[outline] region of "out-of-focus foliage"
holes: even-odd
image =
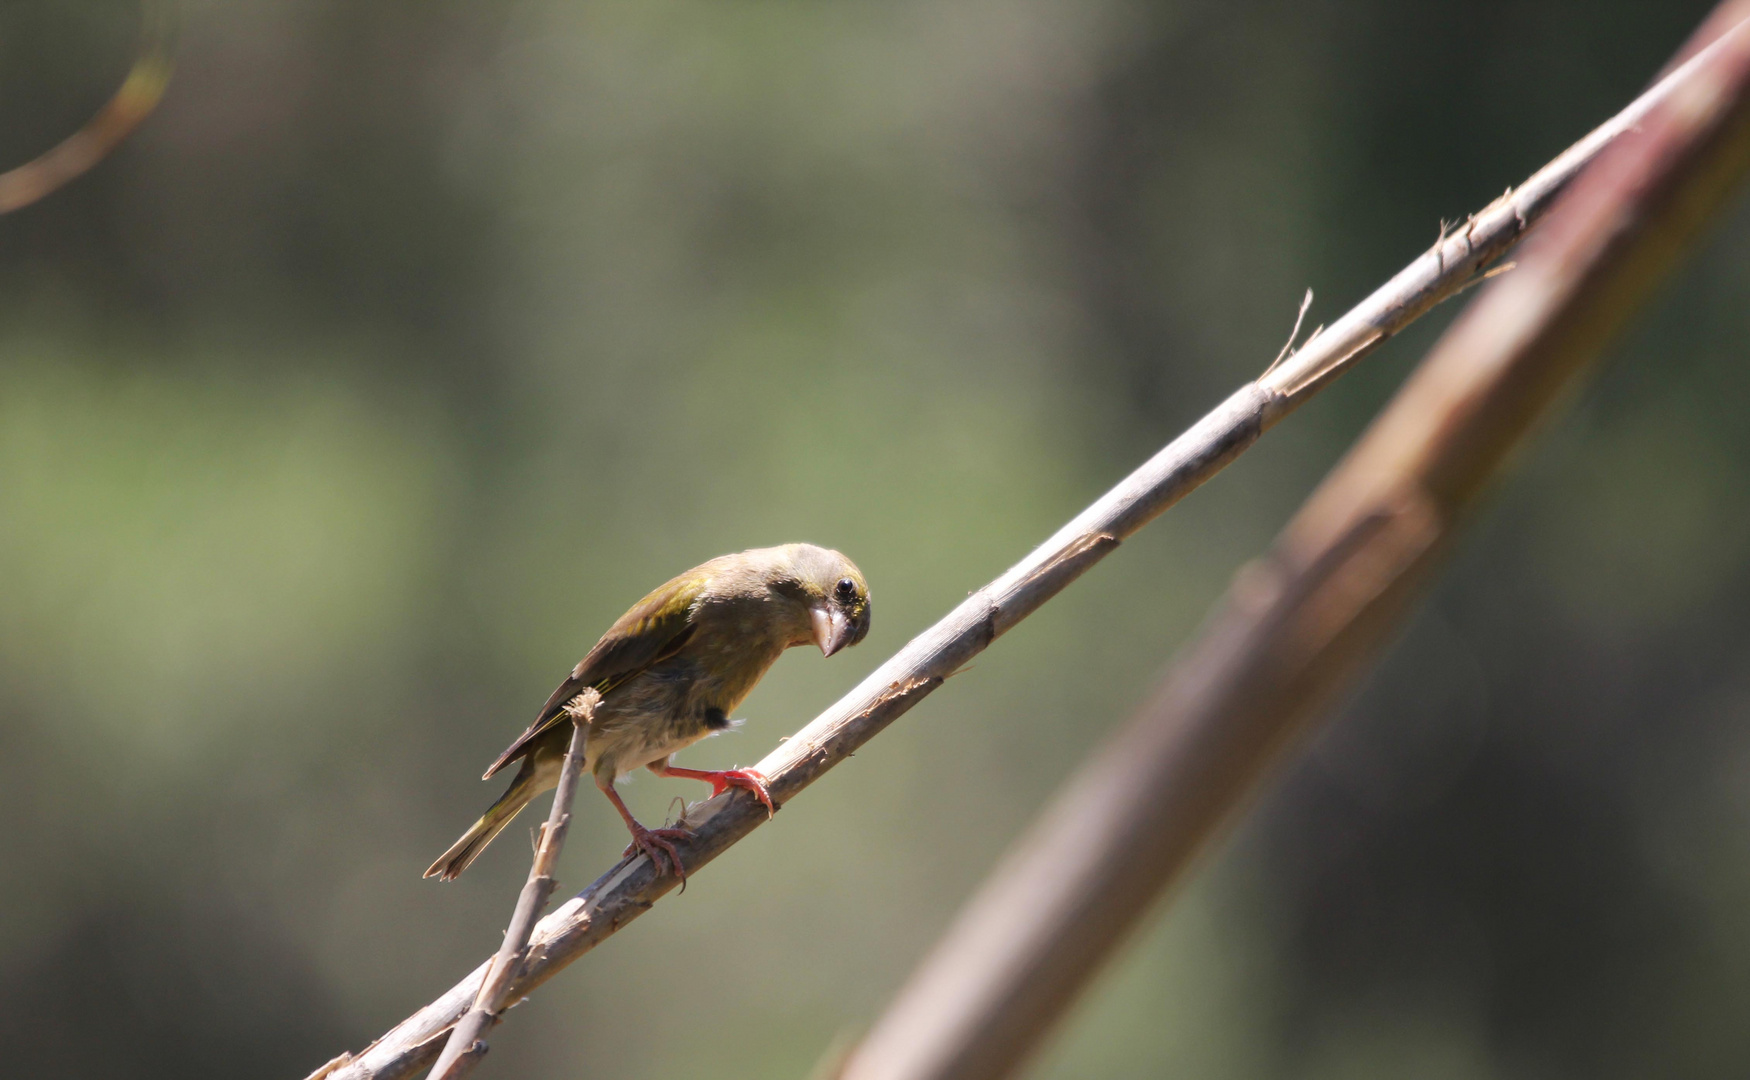
[[[878,614],[866,644],[829,662],[796,652],[754,694],[743,730],[683,754],[696,767],[750,762],[1273,356],[1309,283],[1326,319],[1628,99],[1705,13],[1699,2],[897,2],[213,0],[188,4],[177,77],[159,115],[92,175],[0,225],[0,1004],[0,1046],[18,1075],[295,1077],[423,1004],[493,949],[527,862],[522,844],[500,842],[454,887],[418,875],[499,789],[473,780],[612,617],[663,577],[719,552],[798,538],[843,547],[870,575]],[[1750,1047],[1750,424],[1750,217],[1740,207],[1504,491],[1399,647],[1079,1010],[1039,1077],[1735,1076]],[[1261,548],[1431,340],[1446,312],[1387,350],[1107,562],[719,864],[516,1011],[487,1065],[500,1076],[795,1078],[883,1001],[1056,780],[1137,700],[1240,563]],[[133,0],[17,0],[0,8],[0,163],[22,162],[77,126],[113,89],[132,47]],[[562,872],[577,887],[613,860],[625,838],[606,802],[585,794]],[[646,819],[699,787],[641,777],[626,790]]]

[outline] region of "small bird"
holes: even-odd
[[[672,767],[671,754],[731,725],[729,717],[786,648],[813,643],[828,657],[863,640],[870,626],[870,592],[861,571],[841,553],[809,544],[790,544],[718,557],[680,575],[648,594],[615,622],[548,699],[532,725],[484,772],[488,779],[514,760],[523,762],[509,788],[423,875],[453,881],[537,794],[556,787],[572,731],[567,705],[589,687],[602,695],[585,730],[585,768],[622,817],[633,838],[627,853],[641,849],[663,873],[666,861],[683,881],[686,874],[672,841],[691,835],[684,829],[648,829],[634,818],[615,789],[614,780],[644,766],[659,776],[704,780],[717,796],[729,787],[747,788],[772,810],[766,779],[753,769],[710,771]]]

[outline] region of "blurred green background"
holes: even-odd
[[[745,705],[746,727],[681,755],[694,768],[750,763],[1270,360],[1309,284],[1324,322],[1633,96],[1708,9],[1690,0],[1331,2],[528,0],[191,2],[174,82],[159,114],[90,176],[0,225],[0,1047],[17,1076],[296,1078],[424,1004],[494,949],[528,861],[516,827],[453,887],[418,875],[500,789],[475,779],[607,624],[651,585],[715,553],[800,538],[843,548],[871,578],[877,616],[866,644],[829,662],[794,652]],[[1738,1076],[1750,1051],[1750,364],[1750,214],[1742,202],[1508,483],[1393,653],[1103,980],[1035,1069],[1038,1078]],[[1056,781],[1137,702],[1243,561],[1260,550],[1452,316],[1444,310],[1386,349],[1066,593],[722,861],[517,1010],[485,1066],[495,1076],[801,1078],[834,1039],[868,1021]],[[21,163],[80,125],[126,71],[138,16],[132,0],[13,0],[0,7],[0,164]],[[626,838],[606,801],[585,792],[561,873],[574,889],[611,864]],[[647,821],[701,787],[642,776],[626,792]]]

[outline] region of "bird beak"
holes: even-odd
[[[856,628],[843,611],[831,605],[821,605],[812,608],[810,612],[812,638],[825,657],[829,657],[849,644],[855,634]]]

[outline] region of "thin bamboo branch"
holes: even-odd
[[[483,1038],[510,1002],[512,981],[525,957],[536,920],[547,904],[557,884],[554,874],[568,828],[578,778],[584,762],[587,729],[602,695],[597,690],[587,689],[564,707],[574,725],[548,819],[543,825],[531,869],[504,937],[469,1011],[456,1023],[430,1074],[431,1080],[462,1080],[489,1050]]]
[[[118,91],[83,127],[33,160],[0,174],[0,214],[10,213],[36,202],[95,166],[147,118],[162,98],[172,71],[171,46],[175,24],[172,0],[142,0],[141,42],[138,55]]]
[[[1657,106],[1688,87],[1705,58],[1699,56],[1664,78],[1604,125],[1423,254],[1368,298],[1254,383],[1247,383],[996,580],[973,594],[758,764],[779,808],[852,753],[1131,535],[1245,451],[1269,427],[1370,351],[1442,300],[1462,290],[1528,231],[1584,165]],[[524,996],[646,910],[678,883],[638,855],[625,859],[537,925],[529,959],[513,985],[513,995]],[[472,1002],[487,965],[482,965],[435,1001],[400,1023],[364,1050],[323,1066],[334,1080],[389,1080],[409,1076],[435,1055],[443,1035]],[[767,811],[754,797],[733,791],[688,808],[682,823],[696,835],[678,846],[685,864],[695,872],[767,820]]]
[[[1531,428],[1556,405],[1750,169],[1750,0],[1730,0],[1702,30],[1710,39],[1735,26],[1678,95],[1643,120],[1638,137],[1613,147],[1564,196],[1512,275],[1495,282],[1458,320],[1342,463],[1309,499],[1266,558],[1243,569],[1198,640],[1188,646],[1150,702],[1086,761],[988,879],[838,1074],[846,1080],[992,1080],[1009,1075],[1041,1041],[1163,890],[1182,874],[1312,716],[1344,690],[1394,633],[1477,503]]]

